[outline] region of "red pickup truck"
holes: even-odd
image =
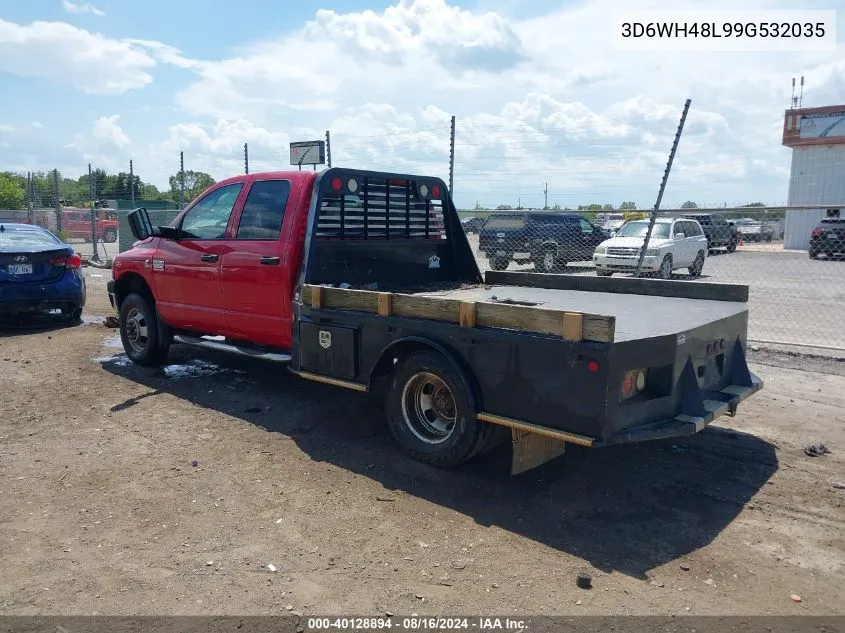
[[[120,334],[127,357],[141,365],[164,364],[171,343],[178,343],[282,362],[301,378],[383,396],[389,427],[399,445],[412,457],[436,466],[452,466],[511,438],[513,447],[512,473],[522,472],[562,453],[568,443],[592,447],[695,434],[723,414],[734,415],[740,402],[763,387],[745,362],[748,287],[706,283],[491,271],[482,277],[448,190],[441,178],[332,168],[319,173],[300,171],[241,175],[215,184],[198,197],[167,226],[153,226],[144,208],[129,213],[129,225],[137,242],[114,258],[108,296],[119,315]]]
[[[62,230],[67,233],[70,238],[91,240],[92,232],[91,209],[67,207],[62,210]],[[96,220],[96,233],[98,239],[108,243],[113,243],[117,241],[118,233],[118,221],[102,217],[104,210],[99,209]]]

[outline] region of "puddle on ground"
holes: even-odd
[[[81,320],[83,325],[103,325],[106,317],[102,315],[96,315],[82,314]]]
[[[133,364],[131,360],[123,354],[118,355],[95,358],[93,360],[103,365],[109,364],[118,367],[128,367]]]
[[[208,376],[228,371],[213,363],[198,359],[186,364],[178,364],[168,365],[163,368],[164,373],[171,378],[179,378]]]

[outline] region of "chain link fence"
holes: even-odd
[[[840,220],[839,209],[788,209],[777,207],[745,207],[734,209],[678,209],[658,212],[642,264],[641,275],[696,282],[701,281],[749,285],[749,338],[759,343],[845,351],[845,260],[845,215]],[[485,210],[461,211],[462,221],[481,270],[515,270],[603,276],[636,274],[640,253],[649,225],[649,212],[634,211],[594,213],[534,210]]]
[[[750,287],[749,339],[765,344],[845,352],[845,221],[840,219],[840,209],[821,206],[806,208],[753,205],[733,208],[690,208],[659,211],[651,241],[643,258],[642,274],[696,282],[741,283]],[[460,215],[481,270],[520,270],[587,275],[632,275],[638,262],[649,212],[633,209],[615,210],[604,204],[601,209],[576,211],[511,208],[462,210]],[[87,170],[76,180],[51,171],[33,173],[24,183],[26,194],[15,209],[0,210],[0,221],[35,222],[60,234],[84,256],[106,259],[132,246],[126,215],[133,207],[146,206],[156,224],[167,224],[176,216],[183,200],[187,203],[209,184],[198,179],[199,172],[187,171],[184,192],[179,174],[182,166],[180,155],[172,160],[174,174],[169,191],[154,191],[132,173],[111,175],[92,169],[90,190]],[[96,222],[91,222],[91,206],[96,207]],[[128,184],[136,178],[135,190]]]

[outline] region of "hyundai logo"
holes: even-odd
[[[28,258],[27,257],[23,255],[20,255],[15,257],[14,261],[19,262],[26,262]]]

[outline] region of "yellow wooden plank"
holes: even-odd
[[[377,304],[377,308],[379,316],[388,317],[392,315],[392,303],[393,295],[388,292],[380,292],[378,295]]]
[[[582,341],[583,316],[581,313],[565,312],[563,315],[563,323],[562,327],[563,331],[563,338],[568,341],[573,342],[578,342]]]
[[[427,319],[456,323],[460,322],[460,301],[455,299],[399,294],[395,294],[393,300],[393,314],[396,316]]]
[[[320,286],[312,286],[310,294],[310,305],[314,308],[318,309],[324,307],[324,288]]]
[[[476,303],[474,302],[462,301],[460,305],[459,316],[460,325],[463,327],[468,327],[472,328],[476,327]]]

